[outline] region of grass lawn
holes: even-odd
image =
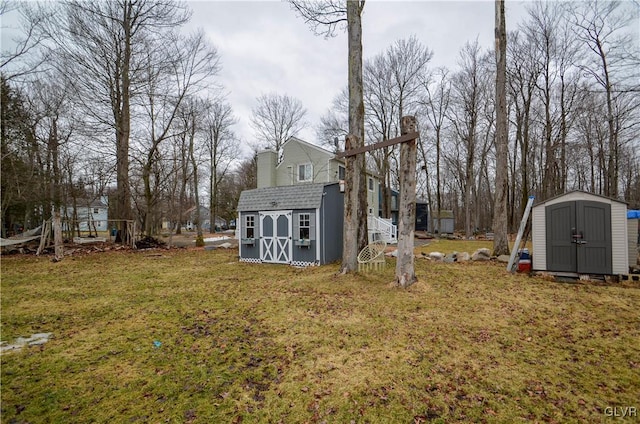
[[[65,258],[60,264],[36,257],[3,257],[1,265],[1,337],[4,342],[43,331],[54,333],[49,343],[1,355],[1,422],[6,423],[162,422],[181,423],[284,423],[561,422],[620,422],[620,418],[607,417],[606,408],[640,407],[640,287],[634,286],[560,283],[505,273],[504,266],[491,263],[444,264],[417,259],[416,270],[420,282],[406,290],[391,287],[395,263],[390,258],[385,272],[336,277],[338,265],[299,269],[286,266],[237,263],[237,251],[192,250],[112,252]],[[637,423],[638,416],[625,419]]]

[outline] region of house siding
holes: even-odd
[[[240,212],[239,217],[239,234],[238,232],[240,251],[239,253],[242,258],[260,260],[260,241],[259,237],[260,231],[260,225],[259,214],[256,212]],[[254,244],[243,244],[242,239],[246,238],[246,216],[254,216]]]
[[[367,214],[377,216],[379,215],[380,205],[379,196],[380,198],[380,185],[378,180],[374,177],[368,174],[366,178],[367,196],[367,201],[368,207]],[[369,189],[371,183],[373,186],[373,190]],[[369,183],[371,179],[373,182]]]
[[[310,209],[306,209],[304,210],[299,210],[293,211],[293,233],[291,236],[293,244],[292,260],[295,262],[310,263],[320,262],[320,258],[317,257],[316,250],[317,245],[320,241],[317,236],[316,223],[316,210]],[[296,246],[295,241],[299,239],[298,228],[299,230],[299,218],[301,214],[309,214],[311,228],[310,241],[310,246]]]
[[[628,245],[624,242],[628,240],[627,231],[627,211],[626,204],[612,201],[611,204],[611,237],[612,243],[612,274],[625,274],[629,272],[629,264]]]
[[[344,217],[344,195],[339,190],[339,185],[326,186],[321,213],[320,236],[324,241],[321,251],[321,263],[329,263],[337,261],[342,258]]]
[[[345,167],[344,163],[335,159],[331,159],[330,158],[328,168],[329,166],[328,173],[328,181],[331,182],[339,182],[340,178],[339,177],[339,168],[341,167]]]
[[[325,183],[330,181],[328,177],[329,169],[330,154],[321,150],[322,149],[304,142],[300,141],[296,143],[292,142],[285,143],[283,147],[282,158],[282,162],[276,167],[276,185],[280,186],[287,185],[305,183]],[[305,182],[298,181],[298,165],[307,164],[312,164],[312,180]]]
[[[108,207],[105,205],[94,205],[89,207],[80,205],[77,206],[77,222],[72,224],[73,229],[77,228],[81,231],[108,231]],[[72,206],[62,207],[61,215],[69,220],[73,220],[73,212],[74,210]],[[68,229],[68,224],[64,224],[65,229]]]
[[[546,270],[546,229],[546,218],[544,205],[540,205],[532,208],[532,270]]]

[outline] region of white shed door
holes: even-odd
[[[260,224],[260,254],[262,262],[277,263],[291,263],[292,249],[292,241],[291,237],[292,229],[292,211],[274,211],[272,212],[262,212],[259,214]]]

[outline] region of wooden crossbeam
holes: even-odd
[[[336,158],[342,158],[351,156],[385,147],[391,146],[397,144],[410,141],[419,138],[419,132],[413,132],[391,139],[387,140],[377,143],[367,145],[353,149],[348,150],[344,152],[340,152],[336,154]]]

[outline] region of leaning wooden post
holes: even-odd
[[[411,285],[417,281],[414,266],[415,207],[416,193],[416,166],[417,154],[416,139],[401,143],[400,150],[399,195],[398,244],[396,270],[396,285],[405,288]],[[417,132],[417,119],[412,116],[403,116],[401,120],[401,135]]]
[[[53,221],[54,243],[54,263],[62,260],[64,255],[63,250],[63,242],[61,221],[60,212],[56,211],[54,214]]]

